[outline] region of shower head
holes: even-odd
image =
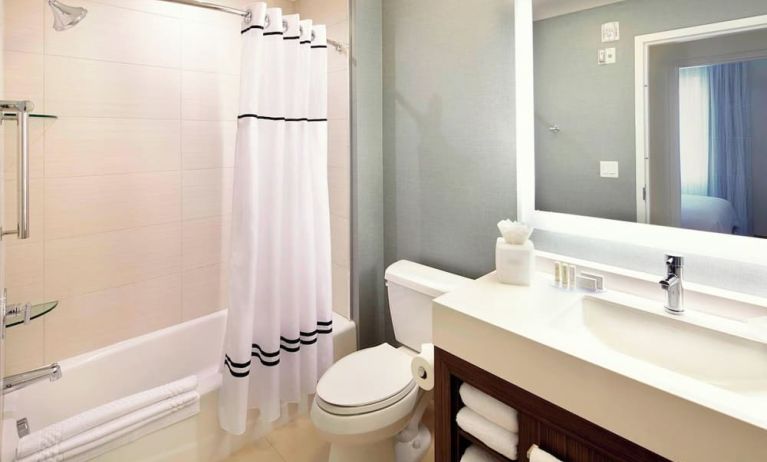
[[[53,12],[54,24],[53,26],[56,31],[61,31],[69,29],[77,24],[86,16],[87,12],[86,8],[68,6],[56,0],[47,0]]]

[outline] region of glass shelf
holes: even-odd
[[[57,307],[59,303],[58,301],[52,301],[50,302],[34,305],[31,308],[30,320],[33,320],[47,314]],[[6,316],[5,327],[8,328],[23,324],[24,324],[24,313]]]

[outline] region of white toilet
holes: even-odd
[[[346,356],[330,367],[320,380],[311,412],[311,419],[320,434],[331,443],[330,462],[417,462],[428,449],[432,437],[420,421],[425,409],[431,399],[431,394],[417,386],[411,372],[411,361],[423,344],[432,342],[432,300],[469,280],[459,276],[402,259],[388,267],[385,274],[392,320],[396,338],[404,347],[396,348],[387,344],[361,350]]]

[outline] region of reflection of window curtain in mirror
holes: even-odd
[[[683,68],[679,70],[679,113],[681,181],[682,194],[703,195],[708,195],[709,133],[709,93],[708,68],[704,66]]]
[[[709,129],[708,195],[728,200],[734,208],[738,217],[739,223],[736,234],[751,235],[751,182],[750,167],[751,163],[750,140],[750,94],[748,72],[748,63],[742,62],[708,66],[709,96],[710,108]]]

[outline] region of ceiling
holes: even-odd
[[[579,11],[623,1],[624,0],[533,0],[533,12],[535,20],[539,20],[549,18]]]

